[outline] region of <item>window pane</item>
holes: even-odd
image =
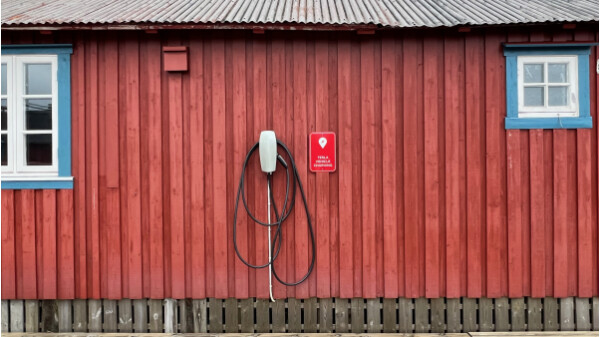
[[[2,166],[6,166],[7,164],[7,136],[8,135],[5,134],[1,135],[1,164]]]
[[[544,104],[544,87],[525,87],[524,90],[524,105],[527,106],[543,106]]]
[[[52,99],[25,99],[26,110],[26,130],[52,130]]]
[[[6,99],[2,99],[1,102],[1,130],[7,130],[7,101]]]
[[[2,64],[1,67],[1,93],[2,95],[6,95],[7,93],[7,66],[6,64]]]
[[[567,81],[567,64],[565,63],[552,63],[548,64],[548,81],[551,83],[566,83]],[[549,96],[551,97],[550,93]]]
[[[25,64],[26,80],[26,94],[52,94],[52,85],[51,64]]]
[[[548,105],[551,106],[567,106],[568,89],[569,88],[565,86],[563,87],[549,87],[548,90]]]
[[[26,135],[26,151],[27,165],[52,165],[52,134],[45,134],[43,135]]]
[[[527,83],[539,83],[544,82],[543,69],[543,64],[524,64],[524,82]]]

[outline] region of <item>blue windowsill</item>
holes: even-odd
[[[576,117],[546,118],[525,118],[505,117],[505,128],[508,129],[567,129],[588,128],[592,128],[593,124],[590,115],[585,117]]]
[[[46,179],[34,180],[20,180],[17,178],[9,180],[1,180],[1,189],[73,189],[73,177],[57,177],[56,179],[50,178]]]

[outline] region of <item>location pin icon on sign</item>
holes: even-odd
[[[319,140],[319,145],[322,147],[320,148],[324,148],[327,143],[327,139],[325,137],[321,137]]]

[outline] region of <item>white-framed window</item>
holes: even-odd
[[[15,177],[58,177],[58,104],[57,55],[5,55],[1,57],[2,69],[2,127],[1,134],[2,140],[1,157],[2,176],[6,178]]]
[[[517,60],[518,64],[517,74],[518,78],[518,116],[536,118],[559,117],[579,117],[578,89],[577,66],[578,57],[574,55],[545,55],[543,56],[518,56]]]

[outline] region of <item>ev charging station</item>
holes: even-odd
[[[305,281],[313,270],[316,257],[316,243],[307,201],[294,159],[290,151],[282,141],[277,139],[274,131],[262,131],[258,142],[253,145],[247,154],[242,167],[240,181],[235,203],[233,221],[233,241],[236,254],[241,261],[249,267],[259,269],[269,267],[269,292],[271,301],[275,301],[272,294],[272,275],[281,283],[287,286],[295,286]],[[298,280],[293,282],[284,281],[278,276],[273,263],[277,259],[282,243],[282,225],[290,214],[295,204],[296,190],[298,185],[306,213],[312,248],[311,262],[306,274]],[[236,232],[237,214],[240,196],[246,211],[252,220],[258,224],[268,228],[268,262],[261,265],[252,265],[242,257],[238,249]],[[268,221],[264,222],[256,218],[248,208],[244,191],[245,172],[250,158],[258,148],[261,168],[266,176]],[[273,175],[276,171],[278,162],[286,170],[286,190],[280,214],[273,196],[272,186]],[[289,165],[278,152],[278,148],[282,149],[290,160]],[[275,222],[271,222],[271,206],[275,215]],[[271,231],[272,227],[276,228],[273,238]]]

